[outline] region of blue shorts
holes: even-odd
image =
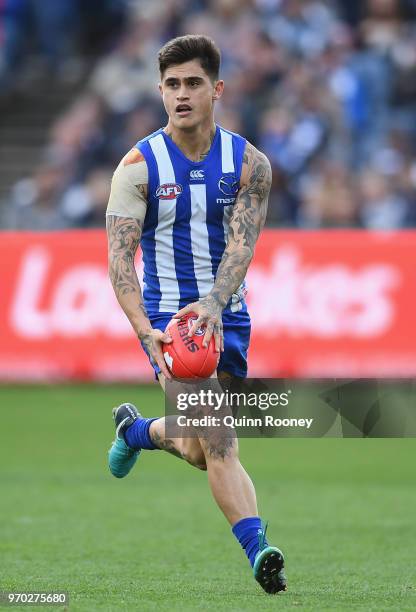
[[[221,354],[218,366],[216,371],[223,371],[237,377],[245,378],[247,374],[247,355],[250,339],[251,321],[245,304],[243,309],[237,312],[224,311],[222,316],[224,341],[224,350]],[[152,327],[164,331],[169,322],[176,313],[159,312],[161,313],[148,314]],[[151,360],[145,348],[144,349],[157,376],[160,372],[160,367]]]

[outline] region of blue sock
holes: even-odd
[[[151,439],[149,433],[149,429],[152,422],[158,418],[148,418],[138,417],[133,423],[124,433],[124,437],[125,441],[129,447],[136,450],[141,449],[153,450],[158,448]]]
[[[262,533],[263,529],[262,522],[260,517],[250,517],[239,520],[232,528],[232,531],[244,550],[249,560],[252,568],[254,564],[256,555],[259,551],[259,532]],[[268,545],[267,540],[263,540],[266,547]]]

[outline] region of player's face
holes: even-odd
[[[222,80],[213,82],[201,66],[200,61],[196,59],[185,63],[172,66],[166,69],[159,87],[167,114],[172,125],[180,129],[191,129],[206,122],[212,122],[213,104],[221,95],[224,85]]]

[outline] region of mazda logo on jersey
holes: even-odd
[[[159,186],[156,192],[156,197],[162,200],[171,200],[177,198],[182,192],[182,186],[178,184],[171,183],[167,183]]]
[[[218,183],[218,186],[221,192],[226,195],[229,196],[236,194],[239,188],[238,185],[238,181],[235,176],[231,175],[227,176],[222,176]]]

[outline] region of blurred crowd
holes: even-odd
[[[16,32],[3,33],[3,50],[0,63],[0,81],[6,86],[22,62],[22,41],[29,13],[38,31],[37,44],[58,76],[68,59],[87,50],[90,36],[99,52],[85,88],[51,127],[48,144],[34,173],[15,184],[3,208],[3,227],[39,229],[103,226],[112,172],[122,156],[141,138],[167,123],[158,89],[157,52],[166,40],[178,35],[194,33],[210,35],[222,50],[222,74],[227,88],[216,110],[216,123],[242,134],[268,155],[273,167],[273,184],[268,217],[268,225],[307,228],[332,227],[362,227],[372,229],[389,229],[416,226],[416,0],[108,0],[84,2],[69,0],[0,0],[3,23],[15,23]],[[44,22],[33,8],[53,4],[54,9]],[[83,20],[84,4],[98,7],[96,19]]]

